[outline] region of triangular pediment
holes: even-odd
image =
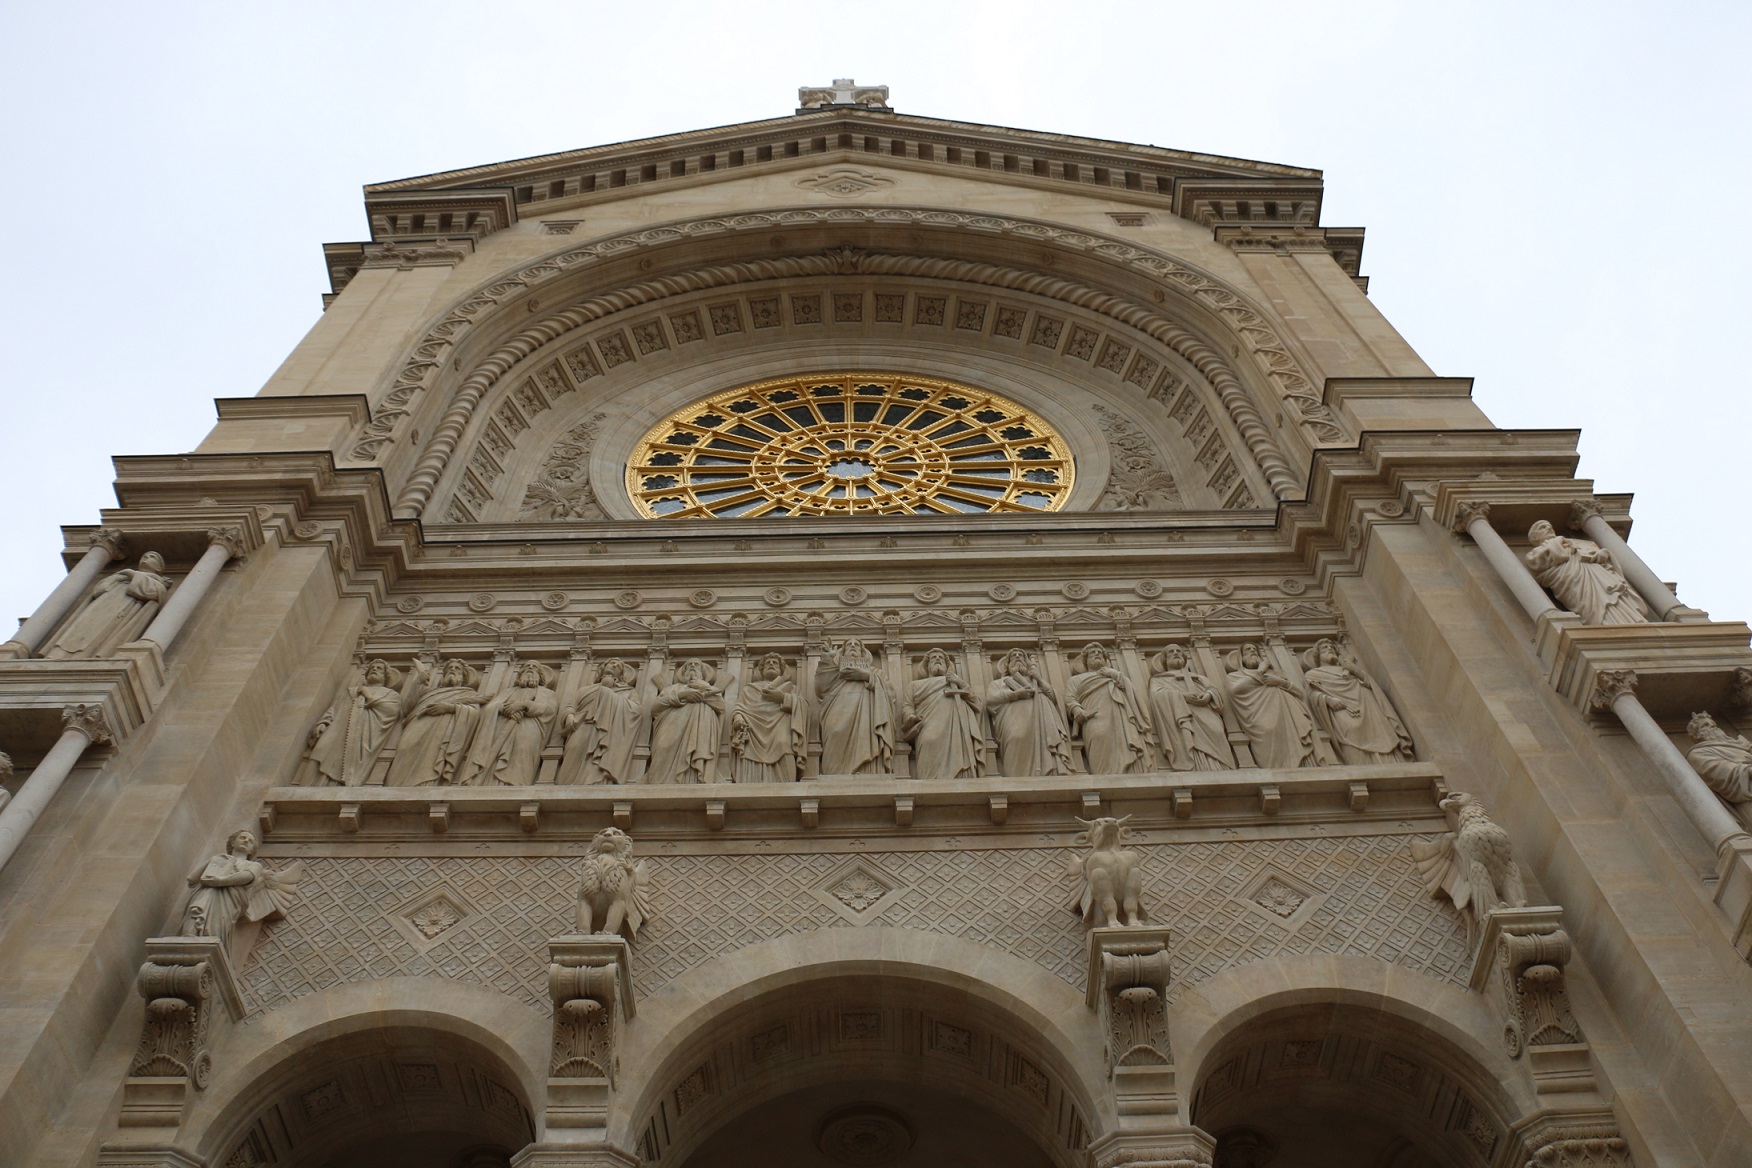
[[[509,226],[521,216],[555,208],[740,176],[863,162],[1049,190],[1099,191],[1144,206],[1157,206],[1202,223],[1249,221],[1318,224],[1322,181],[1318,170],[1154,146],[872,110],[833,109],[548,154],[367,185],[365,194],[373,241],[470,236],[477,239]]]

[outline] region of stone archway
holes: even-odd
[[[501,1168],[536,1135],[535,1119],[517,1074],[487,1047],[457,1033],[400,1023],[341,1034],[295,1049],[240,1090],[214,1128],[214,1163],[231,1168]]]
[[[900,1168],[987,1162],[1039,1168],[1084,1168],[1091,1137],[1112,1123],[1098,1081],[1099,1026],[1076,992],[1023,963],[952,938],[876,928],[825,931],[752,947],[721,959],[713,978],[703,969],[648,999],[625,1039],[629,1048],[622,1075],[638,1089],[617,1106],[610,1136],[647,1163],[672,1168],[741,1163],[890,1164]],[[656,1042],[641,1045],[637,1030],[650,1025]]]
[[[1225,1034],[1202,1060],[1190,1107],[1190,1120],[1217,1140],[1217,1168],[1422,1168],[1481,1168],[1495,1163],[1514,1138],[1512,1124],[1516,1110],[1502,1082],[1457,1045],[1429,1028],[1368,1003],[1303,1000],[1255,1014]]]

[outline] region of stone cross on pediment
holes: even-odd
[[[851,79],[835,79],[830,87],[800,87],[799,92],[799,112],[822,109],[857,107],[888,111],[888,86],[859,86]]]

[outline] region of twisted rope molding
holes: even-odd
[[[839,222],[962,227],[1023,236],[1082,251],[1142,269],[1183,289],[1232,327],[1316,442],[1341,442],[1347,437],[1266,320],[1244,298],[1208,275],[1159,254],[1110,238],[1007,217],[911,208],[809,208],[712,218],[654,228],[567,249],[473,293],[418,341],[351,455],[357,460],[374,461],[409,415],[408,402],[442,366],[444,351],[477,322],[482,312],[520,291],[531,290],[572,268],[632,249],[730,231]],[[525,330],[490,355],[464,380],[398,500],[398,510],[420,514],[482,395],[517,361],[570,328],[655,298],[717,286],[717,281],[698,282],[710,273],[760,279],[777,277],[758,273],[782,261],[747,261],[654,280],[591,299]],[[1051,288],[1062,287],[1093,302],[1085,306],[1137,327],[1136,320],[1151,322],[1145,331],[1175,349],[1217,385],[1210,368],[1221,368],[1224,384],[1218,391],[1272,486],[1281,496],[1296,487],[1296,479],[1244,388],[1214,350],[1148,307],[1071,281],[966,261],[892,256],[922,264],[968,265],[969,271],[1001,272]],[[844,270],[845,256],[827,255],[792,259],[810,264],[803,274],[830,274]],[[588,307],[589,314],[572,325],[566,320]]]

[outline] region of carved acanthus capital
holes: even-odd
[[[1495,909],[1484,922],[1484,935],[1471,972],[1471,988],[1495,995],[1505,1020],[1503,1038],[1511,1058],[1527,1056],[1538,1093],[1566,1092],[1593,1088],[1594,1081],[1585,1038],[1569,1002],[1565,970],[1574,948],[1562,925],[1562,910],[1554,905]]]
[[[147,940],[147,959],[138,973],[137,989],[146,1002],[142,1033],[131,1063],[120,1118],[122,1127],[175,1126],[179,1121],[187,1089],[203,1090],[210,1077],[212,1036],[220,1014],[233,1021],[243,1016],[242,1002],[222,940],[211,937],[166,937]]]
[[[89,547],[102,547],[108,554],[111,560],[121,560],[126,554],[127,543],[124,533],[117,529],[101,528],[90,533],[87,541]]]
[[[1569,514],[1569,523],[1572,528],[1578,530],[1584,530],[1586,520],[1590,517],[1603,517],[1603,509],[1595,499],[1579,499],[1572,502]]]
[[[1485,501],[1469,500],[1459,503],[1456,513],[1455,529],[1460,532],[1467,532],[1475,521],[1482,520],[1488,524],[1491,512],[1491,504]]]
[[[225,527],[223,528],[211,528],[206,531],[210,546],[219,546],[224,548],[231,559],[243,558],[249,548],[241,527]]]
[[[608,1094],[613,1088],[618,1072],[618,1040],[622,1020],[632,1018],[636,1009],[630,970],[630,946],[619,936],[595,934],[566,936],[550,939],[549,991],[553,1006],[553,1029],[550,1068],[548,1120],[550,1126],[599,1127],[606,1122]]]
[[[100,705],[79,704],[62,709],[63,730],[75,730],[82,734],[94,745],[102,746],[110,744],[114,739],[104,708]]]
[[[1089,977],[1086,1002],[1099,1010],[1103,1024],[1109,1075],[1124,1067],[1170,1067],[1173,1062],[1166,1016],[1166,995],[1170,979],[1169,934],[1167,929],[1135,927],[1103,927],[1089,933]]]
[[[1595,710],[1604,712],[1612,709],[1615,701],[1622,697],[1634,697],[1638,682],[1638,676],[1634,670],[1627,669],[1601,670],[1596,674],[1594,690],[1590,697],[1590,706]]]
[[[1740,667],[1735,670],[1731,684],[1733,703],[1741,707],[1752,706],[1752,668]]]
[[[1186,1126],[1172,1129],[1152,1132],[1117,1132],[1093,1141],[1089,1150],[1093,1168],[1212,1168],[1216,1144],[1209,1135],[1197,1127]]]
[[[1556,1110],[1541,1112],[1519,1125],[1522,1152],[1531,1168],[1630,1168],[1635,1162],[1629,1144],[1623,1137],[1610,1107]]]

